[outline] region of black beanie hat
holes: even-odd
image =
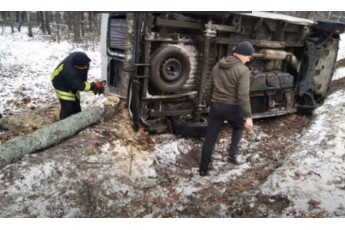
[[[252,56],[254,52],[254,48],[250,42],[246,41],[241,41],[243,42],[238,43],[235,48],[234,51],[235,52],[242,55],[247,56]]]
[[[84,52],[74,52],[73,55],[72,59],[72,63],[77,66],[81,67],[89,65],[89,64],[91,60]]]

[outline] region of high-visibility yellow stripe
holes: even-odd
[[[70,90],[69,92],[58,90],[54,90],[59,94],[64,96],[68,96],[75,97],[75,93],[74,95]]]
[[[75,101],[76,99],[76,95],[71,92],[67,92],[58,90],[55,90],[57,94],[58,98],[59,98],[63,100],[71,101]]]
[[[63,69],[63,64],[62,64],[57,68],[56,68],[52,74],[52,76],[51,80],[53,80]]]
[[[84,91],[89,91],[91,88],[91,84],[89,82],[85,82],[85,86]]]

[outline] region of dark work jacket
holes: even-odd
[[[74,66],[72,62],[73,57],[74,53],[72,53],[63,60],[55,69],[52,75],[52,82],[53,86],[56,90],[59,98],[64,100],[59,93],[61,91],[68,93],[72,93],[73,95],[78,97],[79,91],[87,91],[91,90],[91,83],[87,82],[87,78],[88,70],[81,70]]]
[[[218,64],[217,63],[213,69],[212,74],[213,88],[211,101],[218,102],[226,104],[233,104],[240,105],[242,109],[244,117],[245,118],[251,117],[251,110],[249,94],[250,88],[250,72],[248,68],[242,63],[240,59],[234,56],[229,56],[220,60]]]

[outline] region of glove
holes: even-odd
[[[102,81],[98,81],[96,82],[97,94],[103,94],[105,89],[104,86],[104,82]]]
[[[101,89],[103,86],[103,82],[101,81],[97,81],[96,84],[96,88]]]
[[[95,95],[98,94],[103,94],[104,92],[104,85],[103,81],[97,81],[96,83],[94,82],[91,83],[91,89],[94,93]]]

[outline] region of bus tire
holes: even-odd
[[[191,66],[188,55],[180,48],[175,46],[167,46],[159,48],[154,54],[152,58],[151,65],[151,80],[155,87],[160,90],[167,93],[175,92],[181,88],[185,84],[189,77]]]

